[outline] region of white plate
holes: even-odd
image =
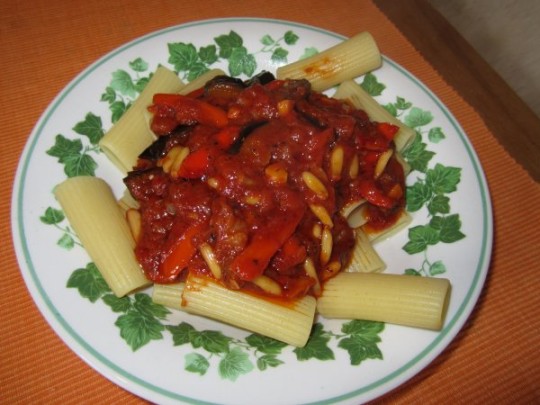
[[[55,216],[59,207],[50,191],[67,176],[65,171],[85,172],[96,162],[95,174],[109,181],[116,193],[121,191],[121,176],[95,147],[96,138],[111,125],[112,111],[136,96],[137,81],[143,79],[161,63],[170,68],[195,70],[208,67],[237,68],[246,72],[275,69],[280,63],[295,61],[304,54],[329,47],[344,39],[339,35],[316,28],[289,22],[250,18],[211,20],[191,23],[158,31],[129,43],[110,53],[86,69],[63,90],[43,114],[30,137],[20,161],[13,193],[12,218],[14,240],[21,270],[32,297],[51,326],[69,347],[100,373],[115,383],[140,396],[157,403],[225,403],[229,404],[358,403],[378,397],[405,382],[429,364],[454,338],[470,314],[482,289],[490,259],[492,236],[492,215],[489,194],[478,159],[461,127],[434,94],[403,68],[386,57],[382,68],[374,72],[377,82],[386,86],[378,98],[382,104],[393,104],[402,119],[419,130],[423,142],[409,158],[417,164],[424,157],[424,167],[413,172],[408,181],[412,193],[429,184],[439,195],[427,193],[433,212],[429,213],[426,201],[413,213],[414,221],[407,231],[379,244],[377,248],[388,264],[388,271],[394,273],[416,270],[428,276],[449,278],[453,287],[448,313],[443,330],[435,332],[397,326],[358,322],[352,325],[345,322],[319,319],[321,329],[307,350],[296,352],[292,348],[262,344],[242,331],[207,320],[174,312],[165,316],[159,309],[150,313],[141,298],[130,298],[125,307],[111,307],[110,293],[97,289],[94,303],[80,294],[78,289],[65,287],[75,270],[86,268],[89,258],[69,231],[67,220]],[[157,337],[135,350],[122,337],[116,324],[143,315]],[[445,229],[435,230],[427,225],[434,216]],[[448,241],[423,246],[427,236]],[[406,244],[416,247],[419,253],[409,254],[403,248]],[[173,336],[190,340],[182,345],[176,345]],[[79,270],[78,275],[90,274],[88,270]],[[354,366],[350,358],[361,359]]]

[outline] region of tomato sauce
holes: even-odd
[[[184,280],[189,272],[219,279],[226,287],[265,294],[265,290],[257,281],[264,277],[279,288],[278,298],[293,299],[309,294],[317,295],[315,287],[347,265],[354,247],[354,233],[341,213],[343,206],[361,199],[367,200],[368,229],[382,229],[391,225],[403,210],[405,187],[402,165],[392,155],[381,174],[375,171],[381,154],[394,148],[392,139],[398,127],[371,122],[365,113],[346,103],[313,91],[306,80],[277,80],[265,73],[246,82],[220,75],[189,96],[156,94],[149,109],[153,116],[151,128],[158,137],[157,141],[140,155],[137,166],[123,180],[140,207],[141,231],[136,244],[135,253],[147,277],[154,282],[165,283]],[[310,274],[305,265],[308,260],[313,264],[316,274]],[[209,266],[209,260],[218,266],[219,274]],[[325,236],[330,242],[330,249],[322,243]]]

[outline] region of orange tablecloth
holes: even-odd
[[[476,149],[486,173],[493,201],[495,226],[494,250],[486,286],[470,319],[454,341],[432,364],[410,381],[377,401],[377,403],[531,403],[540,401],[539,308],[540,235],[536,228],[540,223],[540,185],[534,182],[495,140],[478,115],[438,75],[379,10],[369,1],[274,0],[265,2],[208,0],[84,1],[5,0],[0,3],[0,79],[2,94],[2,141],[0,191],[0,225],[7,239],[0,246],[2,265],[0,273],[2,335],[0,354],[0,403],[139,403],[143,401],[113,384],[89,367],[64,345],[47,324],[30,297],[22,279],[10,239],[10,201],[14,175],[20,154],[36,121],[53,98],[75,75],[102,55],[130,40],[158,29],[194,20],[219,17],[246,16],[286,19],[317,26],[349,36],[366,29],[374,35],[383,52],[420,78],[449,108],[464,128]]]

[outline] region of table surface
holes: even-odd
[[[540,222],[540,212],[527,209],[526,204],[536,205],[540,195],[540,121],[504,82],[430,5],[420,0],[333,1],[330,6],[323,0],[276,0],[259,4],[251,1],[224,2],[220,0],[193,1],[149,0],[143,2],[123,0],[108,3],[104,0],[84,1],[7,0],[0,3],[1,88],[4,98],[1,118],[3,130],[0,194],[1,229],[10,234],[11,191],[19,157],[35,123],[52,99],[82,70],[104,54],[131,40],[154,30],[194,20],[221,17],[244,16],[286,19],[321,27],[348,36],[367,29],[374,35],[383,52],[418,77],[445,103],[464,128],[477,152],[485,172],[492,198],[495,228],[493,253],[487,281],[478,303],[464,328],[442,354],[415,377],[373,403],[532,403],[540,401],[540,363],[538,354],[540,322],[539,287],[540,237],[535,228]],[[116,386],[89,367],[64,345],[48,325],[29,296],[20,273],[12,242],[0,244],[3,263],[0,282],[2,297],[0,314],[4,331],[1,347],[0,378],[2,403],[71,403],[102,402],[141,403],[145,401]]]

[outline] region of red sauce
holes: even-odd
[[[221,77],[210,82],[203,89],[188,96],[156,95],[150,110],[153,114],[152,129],[159,137],[155,144],[142,154],[136,168],[126,176],[125,182],[134,198],[139,202],[143,228],[136,244],[135,253],[148,278],[159,283],[182,281],[189,273],[214,277],[200,248],[209,247],[221,271],[220,282],[230,288],[262,293],[255,282],[259,276],[265,276],[279,285],[282,299],[291,299],[314,293],[316,281],[304,268],[305,259],[311,259],[321,282],[348,264],[354,244],[354,233],[340,212],[344,205],[358,199],[368,199],[368,229],[380,229],[390,226],[403,210],[405,185],[402,167],[392,156],[381,175],[375,176],[375,167],[381,154],[394,147],[392,137],[398,128],[371,122],[365,113],[348,104],[312,91],[307,81],[271,81],[265,84],[255,82],[247,85],[234,79]],[[321,260],[321,230],[326,228],[333,235],[331,256]],[[179,146],[189,152],[179,167],[164,163]],[[323,207],[331,219],[331,225],[325,225],[309,206]],[[331,155],[337,147],[343,151],[343,161],[337,174]],[[324,192],[309,186],[304,177],[306,172],[316,176]],[[356,159],[358,170],[350,170]]]

